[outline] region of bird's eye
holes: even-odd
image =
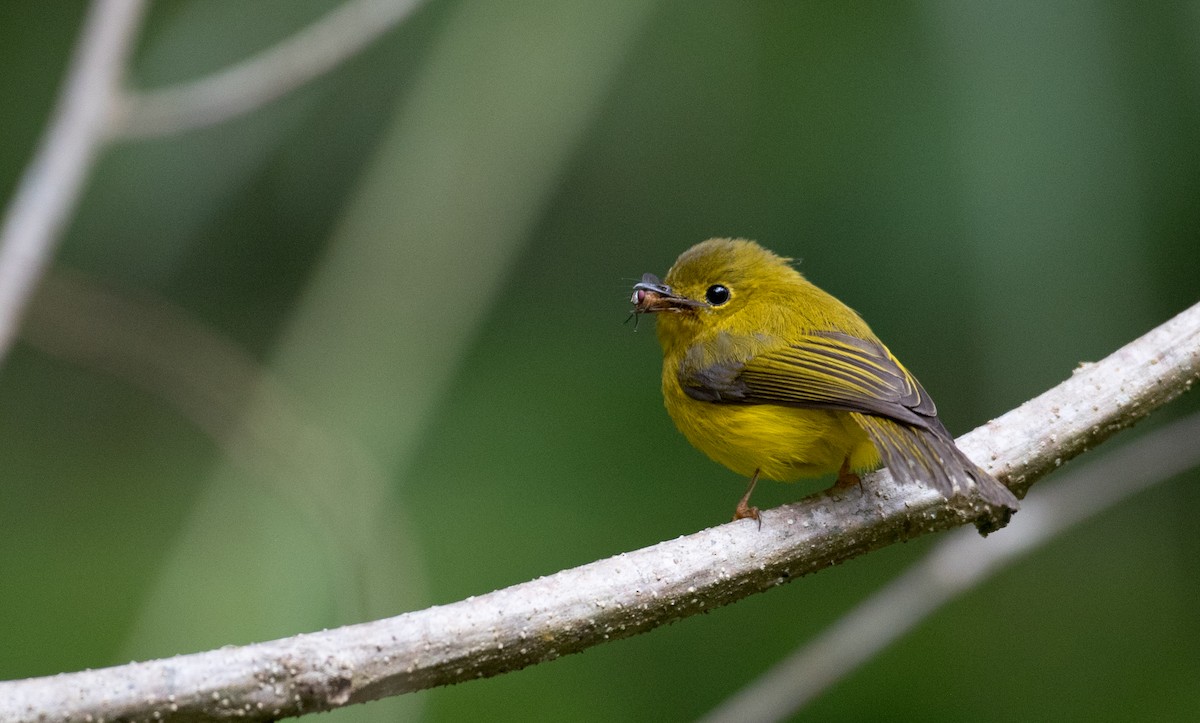
[[[720,284],[716,284],[709,287],[706,291],[705,297],[708,303],[714,306],[719,306],[724,304],[729,301],[731,294],[728,288]]]

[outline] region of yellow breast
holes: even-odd
[[[673,365],[663,365],[663,394],[666,408],[678,428],[691,443],[713,459],[739,474],[748,477],[759,469],[761,477],[781,481],[789,481],[836,472],[848,457],[853,470],[873,469],[879,462],[878,453],[864,431],[847,413],[761,404],[721,404],[696,400],[683,393]]]

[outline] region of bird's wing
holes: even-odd
[[[763,403],[852,412],[881,416],[950,437],[938,418],[935,404],[919,383],[881,343],[836,332],[814,332],[791,342],[739,361],[717,361],[706,364],[684,363],[680,369],[680,381],[686,394],[695,399],[720,403]]]
[[[698,400],[734,404],[774,404],[849,412],[876,445],[883,462],[899,480],[928,482],[949,499],[974,482],[984,500],[1014,512],[1020,506],[1013,493],[965,456],[937,417],[935,405],[916,379],[878,342],[835,332],[814,332],[784,346],[770,346],[767,351],[739,356],[736,344],[719,340],[715,346],[686,355],[678,376],[686,394]]]

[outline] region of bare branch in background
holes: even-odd
[[[63,229],[74,210],[91,165],[105,142],[110,111],[120,90],[125,67],[145,6],[144,0],[94,0],[88,13],[49,127],[19,183],[0,230],[0,362],[4,358],[16,334],[27,302],[52,256]]]
[[[121,89],[125,68],[145,7],[145,0],[95,0],[90,8],[51,124],[14,194],[0,230],[0,362],[11,344],[29,297],[53,255],[53,251],[74,208],[96,155],[112,137],[139,137],[163,135],[217,123],[254,110],[322,74],[353,55],[408,16],[419,0],[350,0],[300,32],[247,62],[187,85],[142,94]]]
[[[865,493],[826,493],[763,513],[762,530],[749,520],[731,523],[463,601],[372,622],[263,643],[57,676],[0,683],[0,719],[15,721],[98,718],[268,719],[329,709],[415,690],[500,674],[631,635],[726,604],[880,547],[970,522],[980,510],[968,500],[947,501],[928,488],[898,487],[885,471],[864,480]],[[1020,492],[1064,461],[1092,447],[1184,392],[1200,377],[1200,303],[1095,364],[1082,365],[1069,380],[960,439],[960,447]],[[1002,530],[991,544],[1005,544]]]
[[[0,361],[11,344],[30,294],[51,259],[63,229],[73,211],[95,157],[110,138],[158,136],[218,123],[251,111],[291,91],[347,59],[408,16],[419,0],[350,0],[300,32],[250,60],[212,76],[181,86],[142,94],[122,89],[126,64],[146,5],[144,0],[95,0],[90,8],[50,126],[20,182],[0,230]]]
[[[1148,488],[1200,465],[1200,413],[1156,430],[1123,447],[1069,471],[1040,490],[1035,501],[1025,506],[1000,536],[984,541],[967,529],[956,531],[918,563],[838,620],[818,636],[720,706],[704,719],[709,723],[770,721],[785,720],[916,626],[949,601],[978,585],[981,581],[1062,532]]]
[[[405,19],[419,4],[419,0],[349,0],[296,34],[244,62],[204,78],[176,86],[150,91],[128,91],[111,119],[113,135],[126,138],[142,138],[169,135],[217,124],[251,112],[281,97],[330,70],[354,55]]]

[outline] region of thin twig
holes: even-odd
[[[113,135],[126,138],[140,138],[164,136],[217,124],[246,114],[283,96],[335,67],[358,52],[406,18],[419,4],[419,0],[349,0],[294,35],[244,62],[195,81],[152,91],[128,91],[110,119]]]
[[[1070,470],[1038,492],[1036,499],[1021,512],[997,539],[984,541],[968,530],[954,531],[921,561],[849,612],[815,638],[715,709],[704,720],[708,723],[747,723],[784,720],[919,624],[944,604],[972,588],[992,574],[1071,527],[1156,484],[1200,465],[1200,414],[1195,414],[1145,435],[1131,443]]]
[[[972,521],[983,510],[970,500],[946,500],[926,487],[899,487],[885,471],[864,480],[865,494],[825,493],[764,513],[761,531],[751,520],[735,522],[459,602],[376,621],[257,644],[57,676],[0,683],[0,720],[22,721],[120,717],[210,719],[237,716],[252,720],[299,714],[512,671],[715,608],[880,547]],[[1095,364],[1081,366],[1069,380],[959,440],[963,449],[1021,492],[1043,474],[1183,393],[1200,377],[1200,303]]]
[[[59,237],[76,204],[91,165],[106,140],[107,122],[145,6],[144,0],[95,0],[89,10],[49,127],[19,183],[0,231],[0,362],[6,354],[16,334],[28,299],[53,255]]]

